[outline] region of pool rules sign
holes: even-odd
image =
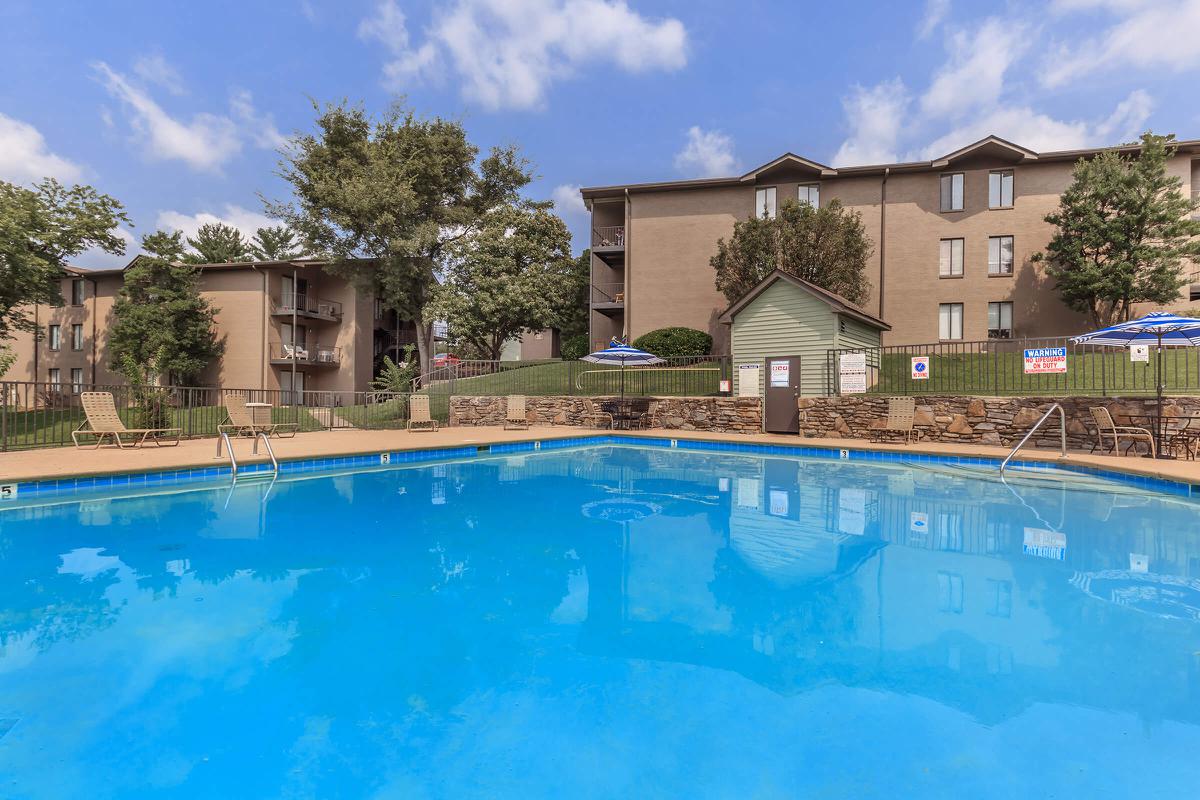
[[[1024,350],[1024,374],[1032,374],[1066,373],[1067,369],[1067,355],[1065,346],[1055,348],[1037,348]]]

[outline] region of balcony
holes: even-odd
[[[1200,206],[1200,190],[1193,190],[1191,193],[1191,199],[1194,205]],[[1200,220],[1200,207],[1198,207],[1192,212],[1191,217],[1194,220]]]
[[[625,226],[607,226],[594,228],[592,238],[592,252],[611,266],[622,266],[625,261]]]
[[[296,316],[310,319],[334,322],[341,320],[343,315],[342,304],[336,301],[327,300],[310,293],[300,293],[284,292],[279,300],[273,300],[272,314],[276,316]]]
[[[285,343],[272,343],[270,350],[270,360],[273,365],[282,366],[290,366],[294,364],[301,366],[336,367],[341,363],[341,348],[320,345],[310,346],[295,346]]]
[[[623,283],[610,283],[608,284],[596,284],[591,286],[591,308],[608,316],[615,316],[623,313],[625,302],[625,288]]]

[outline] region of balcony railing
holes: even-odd
[[[294,311],[299,314],[332,319],[341,319],[343,312],[341,302],[327,300],[308,293],[295,293],[285,291],[274,305],[276,314],[290,314]]]
[[[341,347],[318,345],[294,345],[286,343],[276,343],[271,345],[271,361],[289,363],[324,365],[338,365],[341,361]]]
[[[591,288],[591,300],[592,304],[624,304],[625,300],[625,288],[623,283],[609,283],[607,284],[594,284]]]
[[[625,226],[606,226],[593,229],[592,248],[607,248],[616,247],[623,248],[625,245]]]

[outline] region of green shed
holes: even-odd
[[[790,358],[793,364],[799,359],[799,375],[792,374],[789,381],[799,396],[815,396],[828,394],[832,385],[828,353],[831,349],[880,347],[882,331],[891,329],[885,322],[864,312],[843,297],[777,269],[725,311],[719,321],[732,327],[730,337],[735,394],[764,396],[767,388],[769,360]],[[754,379],[757,385],[740,385]]]

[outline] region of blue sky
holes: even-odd
[[[0,178],[25,184],[42,175],[90,183],[125,202],[135,224],[130,239],[164,226],[189,231],[215,217],[251,231],[264,221],[258,194],[286,198],[287,188],[274,174],[282,138],[312,125],[312,102],[347,98],[379,111],[402,95],[419,113],[460,118],[478,146],[517,142],[537,169],[529,196],[554,200],[582,247],[586,225],[577,186],[740,173],[789,150],[834,166],[934,157],[992,132],[1039,151],[1128,141],[1144,128],[1200,139],[1200,105],[1195,87],[1200,65],[1200,0],[1059,0],[1049,3],[972,3],[938,0],[906,4],[612,0],[275,0],[271,2],[41,2],[5,0],[0,13]],[[118,260],[92,253],[77,260],[84,266],[109,266]]]

